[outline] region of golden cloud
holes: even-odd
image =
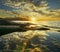
[[[15,8],[19,9],[18,10],[14,10],[14,12],[16,12],[20,14],[20,15],[23,14],[21,15],[32,17],[44,18],[48,17],[46,18],[52,18],[56,17],[56,18],[60,17],[60,9],[54,9],[56,10],[52,9],[52,11],[48,5],[47,1],[41,1],[39,5],[40,6],[37,6],[34,4],[30,2],[26,2],[22,1],[24,2],[19,2],[19,0],[18,1],[16,0],[15,1],[7,0],[9,1],[5,3],[5,5]],[[34,2],[36,1],[34,0],[33,0]],[[37,3],[36,2],[36,4],[37,4]]]

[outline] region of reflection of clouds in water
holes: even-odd
[[[45,37],[49,36],[48,33],[47,35],[45,31],[33,30],[28,30],[30,31],[22,32],[15,32],[5,35],[1,37],[3,39],[1,40],[8,39],[9,40],[13,38],[14,39],[20,39],[22,41],[28,39],[29,40],[35,37],[36,36],[39,40],[40,41],[44,41],[48,39]]]
[[[24,51],[26,51],[27,52],[28,51],[29,52],[29,51],[32,52],[32,51],[35,52],[36,51],[37,52],[37,51],[40,51],[40,52],[51,52],[52,49],[52,52],[54,52],[55,49],[53,50],[52,48],[55,48],[55,45],[57,48],[60,48],[59,42],[56,40],[56,38],[52,36],[54,34],[52,33],[52,35],[51,36],[49,35],[50,34],[44,31],[39,31],[39,30],[29,30],[24,32],[15,32],[5,35],[4,36],[0,37],[0,42],[5,42],[5,43],[2,43],[2,46],[4,44],[5,45],[5,43],[8,43],[6,45],[8,44],[8,45],[10,45],[11,48],[13,44],[14,46],[17,45],[17,46],[21,46],[22,47],[22,49],[19,48],[16,48],[19,49],[22,52],[24,48]],[[12,45],[10,45],[10,42]],[[52,45],[52,44],[54,44]],[[36,50],[38,50],[36,51]],[[51,33],[51,32],[50,32]],[[1,45],[1,44],[0,44]],[[22,45],[21,45],[22,44]],[[4,46],[3,46],[4,47]],[[21,50],[22,50],[22,51]]]
[[[21,36],[30,38],[30,39],[34,37],[35,36],[39,36],[39,38],[41,38],[46,39],[46,35],[47,36],[49,35],[45,33],[47,32],[43,31],[39,31],[39,30],[34,31],[28,30],[30,31],[22,32],[21,31]]]
[[[19,39],[24,39],[25,38],[30,39],[34,37],[34,36],[38,36],[38,38],[43,39],[47,39],[45,38],[49,35],[45,33],[47,32],[43,31],[35,30],[36,31],[32,30],[28,30],[30,31],[22,32],[15,32],[2,36],[3,37],[5,38],[3,39],[10,39],[14,38]],[[11,37],[9,37],[10,34]]]
[[[3,39],[10,39],[14,38],[19,39],[27,39],[25,38],[30,39],[34,37],[34,36],[38,36],[39,39],[47,39],[45,38],[49,35],[45,33],[47,32],[43,31],[35,30],[36,31],[32,30],[28,30],[30,31],[22,32],[15,32],[2,36],[3,37],[5,38]],[[9,36],[10,36],[10,37],[9,38]]]

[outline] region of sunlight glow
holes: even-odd
[[[33,17],[32,16],[31,21],[32,23],[36,23],[37,21],[37,19]]]
[[[33,21],[37,20],[35,18],[31,18],[32,22]]]

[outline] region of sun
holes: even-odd
[[[36,21],[36,18],[31,18],[32,21]]]
[[[32,23],[36,23],[37,21],[38,20],[34,17],[32,17],[31,20]]]

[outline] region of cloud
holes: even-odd
[[[7,18],[5,17],[11,18],[9,17],[14,18],[12,17],[17,16],[10,11],[8,11],[0,9],[0,18]]]
[[[48,1],[42,0],[24,0],[26,1],[20,0],[5,0],[4,3],[5,1],[4,5],[9,6],[13,8],[16,8],[16,10],[12,10],[15,12],[23,16],[35,17],[39,17],[37,18],[42,17],[49,17],[47,18],[52,17],[60,17],[60,9],[55,9],[57,10],[51,9],[50,8],[47,2]],[[38,5],[38,6],[37,7],[37,5]]]
[[[36,6],[32,3],[33,4],[29,3],[26,4],[25,2],[25,5],[22,7],[20,8],[24,9],[22,11],[24,10],[23,14],[24,13],[26,12],[24,11],[29,11],[26,13],[30,15],[28,16],[37,17],[49,17],[47,18],[52,17],[60,17],[60,9],[57,9],[53,10],[55,9],[50,9],[50,7],[49,7],[47,2],[45,1],[41,1],[41,2],[39,6]]]
[[[22,0],[6,0],[4,4],[5,5],[15,8],[17,8],[22,4],[20,3],[24,4],[24,2],[28,2],[29,1],[30,2],[32,0],[24,0],[26,1]]]

